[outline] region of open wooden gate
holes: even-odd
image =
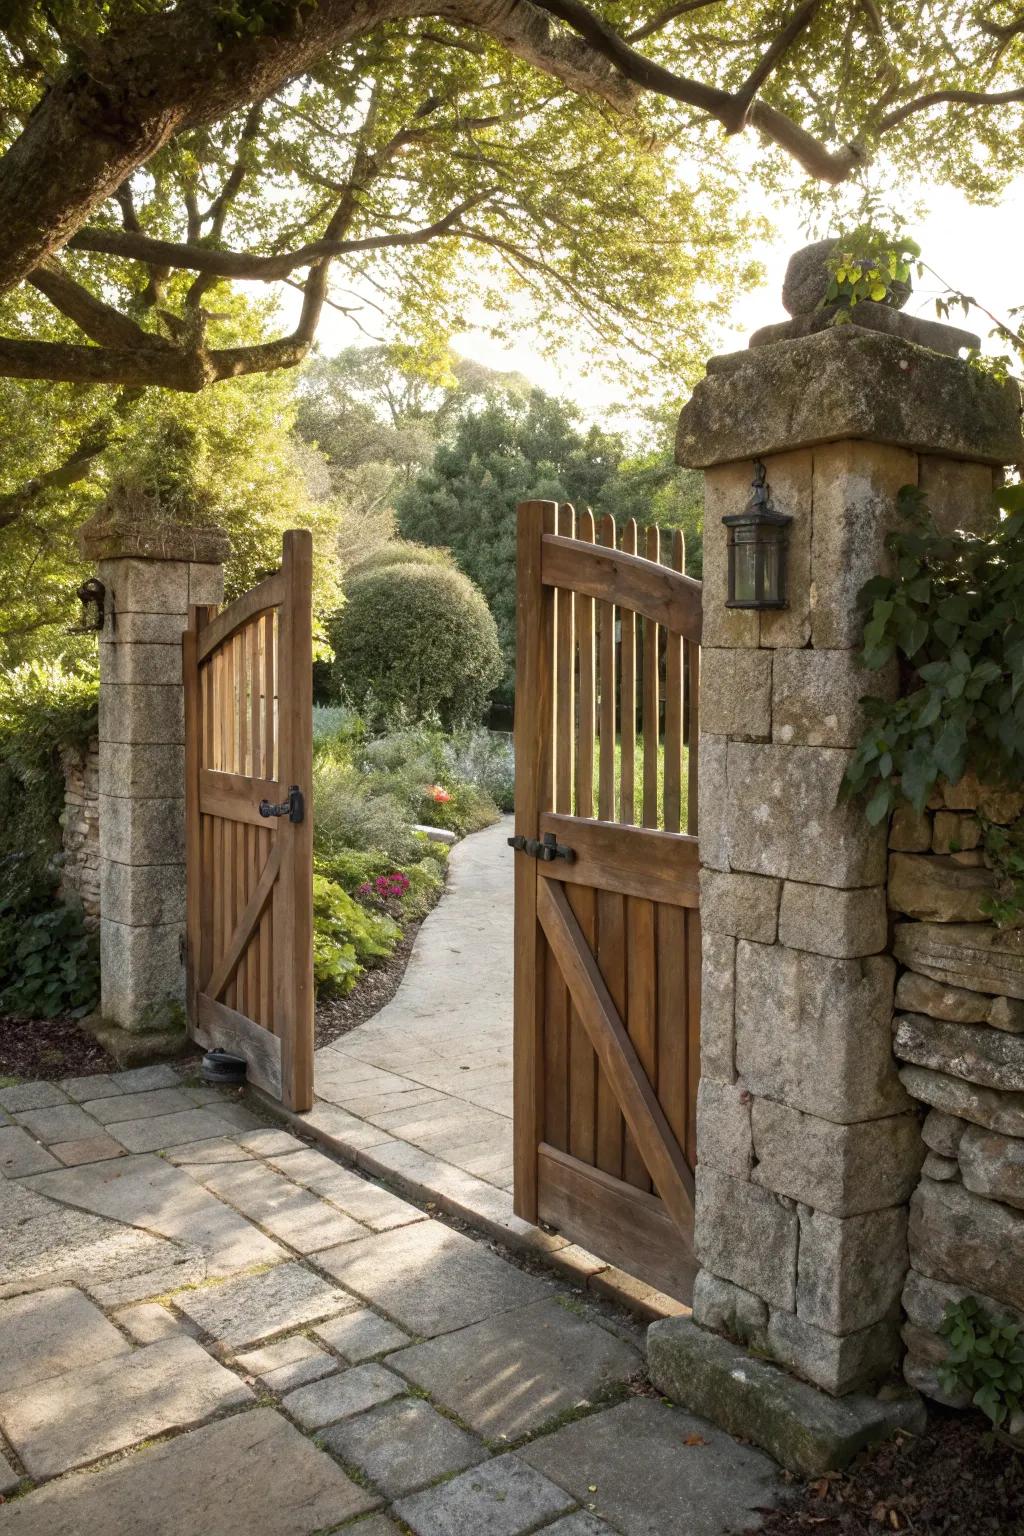
[[[183,641],[185,691],[188,1011],[190,1033],[204,1047],[221,1046],[247,1058],[249,1079],[296,1112],[312,1107],[313,1049],[312,876],[311,774],[312,770],[312,538],[306,530],[284,534],[282,568],[223,609],[192,608]]]
[[[618,550],[614,520],[606,515],[596,543],[594,517],[551,502],[531,502],[518,508],[515,884],[515,1208],[525,1220],[543,1220],[594,1253],[682,1300],[691,1300],[695,1100],[699,1069],[700,953],[696,795],[701,585],[683,575],[683,542],[675,535],[672,568],[659,563],[659,530],[647,529],[640,554],[636,524],[629,523]]]

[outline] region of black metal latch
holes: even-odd
[[[259,814],[265,818],[287,816],[291,823],[301,823],[304,819],[304,798],[300,789],[296,784],[289,787],[288,799],[280,804],[273,804],[265,799],[260,801],[258,807]]]
[[[569,863],[575,861],[575,851],[569,847],[558,843],[554,833],[548,831],[540,841],[518,834],[507,839],[508,845],[516,851],[522,851],[545,862],[562,859]]]

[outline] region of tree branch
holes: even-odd
[[[969,90],[943,89],[925,93],[895,109],[880,120],[877,130],[881,135],[897,126],[912,115],[938,104],[959,104],[975,106],[992,106],[1020,102],[1024,102],[1024,87],[1001,92],[989,93]]]
[[[92,340],[102,344],[117,347],[162,348],[168,346],[162,337],[146,331],[134,321],[99,299],[68,275],[54,259],[50,258],[29,275],[28,281],[62,313],[69,318]]]
[[[636,30],[626,35],[626,42],[633,43],[662,30],[674,20],[683,15],[706,7],[712,4],[719,4],[722,0],[680,0],[680,2],[667,8]]]
[[[735,132],[746,126],[750,108],[759,90],[813,19],[815,13],[820,7],[822,0],[804,0],[792,18],[771,43],[746,81],[736,94],[739,121]]]

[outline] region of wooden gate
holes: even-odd
[[[311,625],[312,539],[307,531],[285,533],[282,568],[223,609],[193,607],[183,641],[185,691],[188,1011],[190,1033],[203,1047],[224,1047],[247,1058],[249,1080],[297,1112],[311,1109],[313,1066],[312,861],[312,686]]]
[[[534,501],[518,508],[515,884],[515,1208],[524,1219],[546,1222],[594,1253],[686,1302],[691,1299],[695,1101],[699,1067],[700,960],[696,761],[701,585],[683,575],[683,538],[675,534],[671,567],[659,563],[659,531],[626,527],[619,550],[613,518],[602,518],[597,542],[592,514]]]

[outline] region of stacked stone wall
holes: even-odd
[[[99,741],[94,737],[83,750],[68,748],[61,755],[65,786],[62,837],[63,856],[59,892],[61,900],[81,903],[87,923],[94,927],[100,919],[99,765]]]
[[[894,1047],[904,1088],[924,1109],[923,1137],[928,1151],[910,1208],[908,1277],[903,1292],[906,1379],[929,1396],[957,1406],[967,1399],[944,1391],[936,1373],[948,1350],[938,1330],[948,1305],[973,1294],[991,1315],[1024,1322],[1024,929],[997,929],[986,917],[986,901],[996,886],[983,851],[982,819],[1009,826],[1024,813],[1024,795],[985,787],[970,776],[937,794],[922,816],[902,808],[890,828],[889,904],[895,921],[893,950],[900,967],[895,996]]]

